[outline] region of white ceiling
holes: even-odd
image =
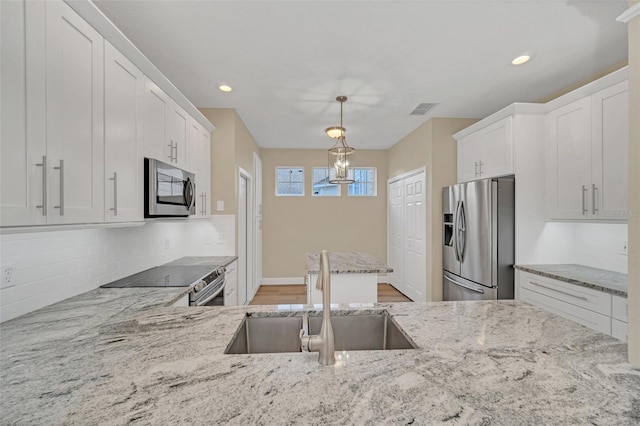
[[[333,141],[324,134],[324,128],[339,124],[339,103],[334,100],[337,95],[349,96],[344,106],[344,123],[348,142],[357,149],[387,149],[430,117],[484,117],[514,102],[534,102],[627,58],[627,26],[614,20],[627,8],[627,1],[558,0],[386,1],[141,1],[95,0],[97,5],[196,107],[235,108],[262,148],[329,148]],[[420,103],[438,103],[426,116],[409,116],[411,111]],[[524,52],[533,52],[534,60],[517,68],[510,61]],[[216,89],[221,81],[230,84],[235,91],[225,94]]]

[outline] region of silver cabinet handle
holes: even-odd
[[[596,214],[597,211],[598,213],[597,202],[596,193],[598,189],[597,188],[595,184],[592,184],[592,214]]]
[[[556,289],[551,287],[545,286],[533,281],[528,281],[532,284],[542,288],[562,294],[579,299],[584,301],[588,301],[589,299],[583,296],[577,296],[573,294]]]
[[[171,160],[169,161],[176,161],[177,159],[177,142],[175,146],[173,140],[171,140],[169,145],[168,145],[170,148],[170,155],[167,157]],[[176,158],[174,158],[174,149],[176,149]]]
[[[175,146],[175,154],[174,161],[177,162],[178,162],[178,144],[176,141]]]
[[[483,290],[474,288],[467,285],[458,281],[452,279],[446,276],[443,278],[455,284],[464,288],[480,294],[484,294],[484,292]]]
[[[117,208],[117,187],[118,189],[117,180],[117,172],[113,172],[113,177],[108,179],[114,182],[114,199],[113,203],[114,207],[109,209],[114,212],[114,216],[117,216],[118,213]]]
[[[479,175],[482,176],[483,172],[482,170],[483,162],[481,161],[479,161]]]
[[[475,177],[479,176],[478,175],[478,163],[479,162],[475,161],[475,167],[474,169]]]
[[[37,205],[36,208],[42,208],[42,215],[45,216],[47,215],[47,169],[46,162],[47,164],[47,159],[46,155],[42,155],[42,163],[37,163],[36,166],[42,167],[43,172],[42,177],[42,205]]]
[[[62,160],[59,160],[59,166],[53,168],[60,171],[60,203],[58,206],[54,206],[54,208],[59,209],[60,215],[61,216],[65,215],[64,214],[64,160],[60,159]]]
[[[582,215],[586,215],[587,211],[586,201],[586,197],[587,189],[585,185],[582,185]]]

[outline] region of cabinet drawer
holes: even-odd
[[[606,293],[580,286],[567,283],[528,273],[523,273],[520,284],[521,288],[553,298],[609,317],[611,316],[611,295]]]
[[[627,298],[615,295],[612,295],[612,315],[611,313],[612,318],[624,322],[628,322],[628,317]]]
[[[628,324],[624,322],[614,319],[612,319],[611,330],[611,336],[622,341],[627,342],[627,338],[628,332],[627,330]]]
[[[532,304],[564,318],[574,321],[587,327],[608,335],[611,335],[611,318],[595,312],[557,299],[528,289],[523,287],[521,291],[522,300]]]

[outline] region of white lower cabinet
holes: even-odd
[[[227,306],[237,305],[237,260],[226,266],[225,280],[224,301],[224,305]]]
[[[542,308],[557,315],[574,321],[592,329],[617,338],[626,341],[626,298],[584,287],[540,276],[522,271],[518,271],[519,296],[521,300]]]

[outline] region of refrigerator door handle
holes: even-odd
[[[458,231],[457,226],[458,220],[458,216],[460,201],[457,201],[455,210],[453,216],[453,237],[452,235],[453,242],[453,246],[455,257],[458,262],[460,261],[460,258],[458,250]]]
[[[457,285],[466,289],[480,294],[484,294],[483,290],[472,287],[458,281],[454,280],[450,278],[445,275],[444,278],[445,279],[456,285]]]
[[[464,206],[464,201],[459,201],[460,204],[458,210],[458,217],[456,233],[459,240],[457,249],[459,254],[459,260],[462,262],[464,258],[464,255],[466,243],[466,214]]]

